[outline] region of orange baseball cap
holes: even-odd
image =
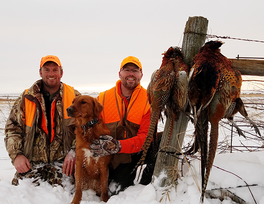
[[[61,63],[58,57],[53,55],[48,55],[46,56],[41,58],[40,67],[44,67],[43,66],[46,62],[51,61],[55,63],[59,66],[61,67]]]
[[[138,58],[137,58],[133,56],[129,56],[127,57],[122,61],[120,69],[121,69],[128,63],[133,63],[134,64],[141,69],[142,72],[142,67],[141,63]]]

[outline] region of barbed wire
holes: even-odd
[[[201,33],[190,31],[186,32],[184,32],[184,34],[189,33],[191,33],[206,36],[206,38],[215,38],[230,39],[235,40],[248,41],[253,42],[264,43],[264,41],[262,40],[255,40],[249,39],[239,38],[227,36],[221,36],[209,34]]]
[[[264,43],[264,41],[260,40],[254,40],[250,39],[238,38],[227,36],[220,36],[214,35],[206,34],[206,37],[209,38],[215,38],[230,39],[235,40],[248,41],[253,42]]]
[[[245,187],[247,187],[249,192],[250,192],[251,196],[254,201],[254,203],[258,204],[257,203],[255,197],[252,192],[251,188],[250,188],[252,185],[250,185],[241,177],[235,173],[227,170],[218,166],[214,164],[213,163],[213,167],[214,167],[220,170],[228,173],[233,175],[245,183]],[[193,158],[201,161],[201,158],[194,155],[188,155]],[[256,185],[254,184],[253,184],[254,187]]]

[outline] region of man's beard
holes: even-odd
[[[128,84],[130,83],[124,82],[123,85],[126,89],[131,90],[135,89],[138,85],[140,83],[135,83],[132,85]]]

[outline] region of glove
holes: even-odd
[[[111,136],[107,135],[100,136],[100,139],[98,139],[92,140],[90,145],[89,146],[90,150],[94,157],[100,157],[109,155],[119,153],[121,149],[121,145],[119,141],[115,139]]]

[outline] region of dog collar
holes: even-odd
[[[86,131],[87,129],[92,127],[98,122],[98,118],[96,118],[88,122],[84,125],[80,126],[84,129],[84,135],[86,135]]]

